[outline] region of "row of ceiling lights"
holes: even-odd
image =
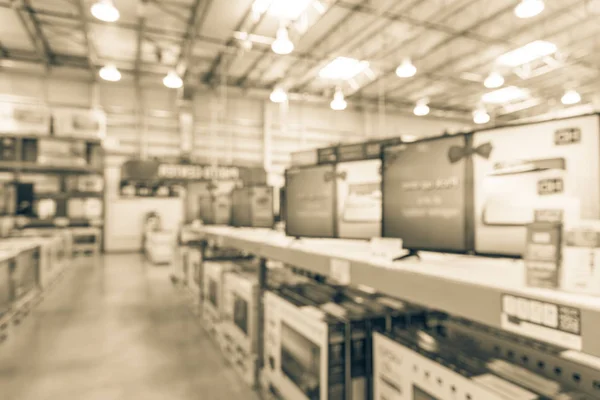
[[[115,22],[121,17],[112,0],[99,0],[91,6],[91,14],[99,20],[109,22]],[[277,54],[284,55],[290,54],[294,49],[294,44],[289,38],[288,31],[283,21],[270,48]],[[514,9],[515,15],[520,18],[531,18],[541,13],[545,7],[544,0],[522,0]],[[415,76],[417,72],[417,68],[412,62],[410,58],[405,58],[395,71],[397,76],[401,78],[409,78]],[[99,74],[101,78],[108,81],[115,82],[121,80],[121,74],[114,64],[109,64],[101,68]],[[342,89],[337,87],[330,105],[333,110],[343,110],[348,107]],[[183,81],[176,71],[172,70],[163,79],[163,84],[167,87],[176,89],[183,86]],[[494,71],[485,79],[484,84],[486,88],[499,88],[505,83],[504,77],[499,73]],[[474,122],[482,124],[489,122],[490,118],[484,106],[479,106],[473,113]],[[413,111],[415,115],[420,116],[428,115],[430,111],[428,99],[423,99],[418,101]],[[573,90],[568,90],[561,99],[563,103],[568,105],[578,103],[581,99],[580,94]],[[276,87],[270,96],[271,102],[282,103],[287,101],[287,94],[281,87]],[[266,12],[273,0],[256,0],[254,4],[254,12],[260,15]],[[363,70],[368,68],[368,63],[363,61],[354,67]]]
[[[92,5],[90,10],[93,16],[101,21],[110,22],[116,22],[120,17],[120,12],[115,6],[112,0],[99,0]],[[114,64],[107,64],[100,69],[99,76],[104,80],[112,82],[120,81],[121,77],[122,77],[120,72]],[[177,89],[183,87],[183,81],[176,71],[172,70],[163,79],[163,83],[167,88]]]

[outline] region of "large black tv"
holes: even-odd
[[[335,165],[331,164],[289,168],[285,174],[285,203],[286,235],[296,237],[309,237],[332,238],[336,237],[335,220],[335,190],[336,185],[335,174]]]
[[[404,249],[464,253],[473,251],[473,194],[472,171],[466,171],[473,166],[470,152],[472,135],[462,135],[443,136],[385,148],[383,152],[382,179],[382,233],[383,237],[402,238]]]

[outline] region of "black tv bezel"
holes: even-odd
[[[385,170],[385,160],[386,152],[396,147],[403,146],[414,145],[442,139],[458,137],[463,137],[464,141],[464,145],[468,145],[467,140],[473,136],[473,132],[467,132],[449,135],[451,134],[446,134],[423,138],[413,142],[403,143],[396,144],[382,147],[381,155],[382,167],[382,178],[381,182],[382,192],[382,212],[381,231],[380,233],[382,238],[391,238],[398,239],[397,237],[385,235],[385,198],[384,194],[385,190],[385,182],[384,178]],[[474,248],[470,250],[467,242],[464,250],[460,249],[446,249],[434,246],[428,247],[403,247],[403,250],[411,252],[418,252],[422,251],[431,252],[453,254],[470,254],[475,255]],[[465,226],[465,240],[467,240],[469,233],[469,228],[468,223],[469,219],[468,214],[472,214],[471,219],[474,218],[474,207],[472,207],[471,213],[468,212],[466,201],[465,202],[464,208],[466,217],[464,222]],[[465,199],[467,199],[469,187],[466,175],[466,163],[463,174],[463,180],[465,183]],[[474,225],[472,227],[472,237],[474,237]]]

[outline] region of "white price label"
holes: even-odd
[[[330,277],[342,285],[346,285],[350,284],[351,279],[350,272],[350,261],[332,258],[330,261]]]

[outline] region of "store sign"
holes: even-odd
[[[121,179],[125,181],[159,181],[164,180],[187,181],[221,181],[242,180],[249,183],[258,184],[266,182],[266,174],[263,168],[251,168],[231,166],[219,166],[196,164],[170,163],[156,160],[129,160],[122,165],[121,172]]]
[[[157,175],[158,179],[185,180],[236,180],[240,178],[240,170],[238,167],[222,166],[207,166],[197,165],[175,164],[160,164],[158,168]]]

